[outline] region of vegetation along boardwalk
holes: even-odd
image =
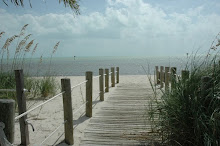
[[[92,117],[89,124],[85,130],[84,137],[81,142],[81,145],[147,145],[151,143],[151,129],[150,124],[147,117],[147,109],[149,98],[153,94],[150,86],[145,84],[136,83],[120,83],[117,87],[109,97],[109,98],[104,101],[102,106],[100,110]]]

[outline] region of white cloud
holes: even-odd
[[[165,12],[162,8],[153,6],[141,0],[107,0],[108,5],[104,13],[94,12],[87,15],[74,16],[74,15],[68,13],[62,14],[51,14],[53,13],[38,16],[30,14],[17,15],[8,13],[6,10],[0,9],[0,18],[1,22],[0,29],[5,31],[10,34],[13,34],[25,24],[28,23],[30,26],[29,30],[37,37],[42,45],[47,47],[56,41],[61,40],[62,47],[67,53],[62,55],[68,55],[72,50],[71,46],[75,46],[76,49],[89,48],[98,50],[104,47],[108,49],[117,50],[119,55],[132,55],[133,49],[137,49],[135,51],[140,51],[139,55],[155,54],[159,51],[165,55],[183,53],[190,50],[196,43],[198,47],[201,43],[206,47],[209,46],[214,35],[216,35],[220,30],[220,16],[217,14],[207,14],[205,15],[201,13],[204,9],[205,6],[201,6],[194,8],[190,8],[183,13],[171,12],[172,13]],[[91,54],[85,54],[79,50],[75,51],[81,55],[84,54],[86,56]],[[97,55],[107,55],[102,50],[102,54]],[[136,43],[132,45],[131,43]]]

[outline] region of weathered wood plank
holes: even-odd
[[[151,126],[147,114],[149,102],[149,97],[153,96],[152,90],[143,86],[139,84],[129,85],[131,84],[118,84],[117,88],[114,91],[103,103],[103,105],[100,109],[100,111],[95,114],[91,119],[89,124],[84,132],[84,137],[81,142],[81,145],[145,145],[149,144],[152,138],[152,135],[156,135],[155,133],[151,133]]]

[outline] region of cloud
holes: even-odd
[[[194,8],[190,8],[184,11],[184,13],[176,12],[168,12],[157,6],[154,6],[141,0],[107,0],[107,6],[104,12],[93,12],[86,15],[75,16],[69,13],[59,14],[55,14],[51,13],[42,15],[24,14],[20,15],[16,14],[12,14],[3,9],[0,9],[0,18],[1,22],[0,29],[5,31],[10,34],[13,34],[19,30],[24,24],[28,23],[30,26],[29,30],[31,31],[40,42],[43,48],[47,48],[60,39],[62,48],[66,51],[62,51],[63,56],[68,56],[72,50],[71,45],[76,49],[77,55],[91,55],[91,52],[86,54],[85,48],[98,51],[92,55],[107,55],[102,49],[107,50],[118,51],[117,55],[132,55],[135,53],[141,55],[147,54],[155,55],[159,54],[160,55],[181,54],[191,50],[195,44],[199,45],[203,45],[206,50],[210,44],[212,39],[220,30],[220,18],[219,14],[213,13],[204,14],[205,6],[199,6]]]

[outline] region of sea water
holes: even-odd
[[[43,58],[42,60],[38,59],[25,59],[23,65],[18,65],[15,69],[23,68],[24,73],[28,74],[31,76],[44,76],[48,74],[56,76],[84,76],[86,71],[92,71],[94,75],[98,75],[99,68],[106,68],[110,69],[112,67],[120,67],[120,75],[139,75],[154,74],[155,66],[159,66],[176,67],[179,71],[185,68],[188,59],[184,56],[168,56],[166,57],[83,57],[51,58],[53,59],[47,58]],[[9,68],[11,60],[6,67],[5,65],[4,68]]]

